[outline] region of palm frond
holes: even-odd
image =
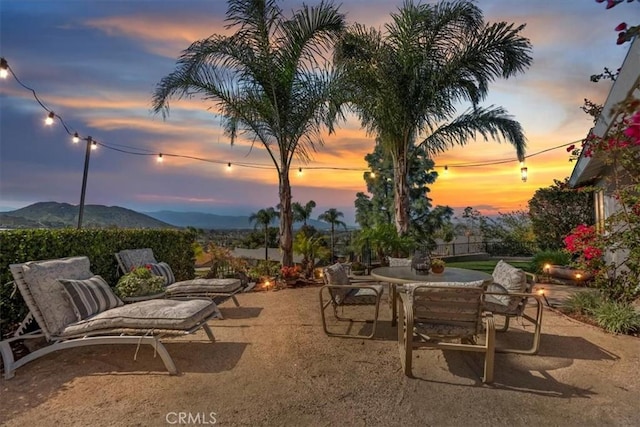
[[[526,140],[520,123],[512,118],[502,107],[492,107],[480,108],[468,111],[457,117],[448,124],[440,126],[430,135],[419,143],[433,156],[457,145],[464,146],[478,135],[482,136],[485,141],[492,139],[499,142],[506,141],[515,147],[518,159],[523,161],[526,147]]]

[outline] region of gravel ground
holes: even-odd
[[[44,357],[19,369],[12,380],[0,380],[0,424],[11,426],[131,426],[190,425],[287,426],[565,425],[579,426],[640,425],[639,397],[640,393],[640,338],[611,335],[545,308],[540,355],[534,356],[496,354],[495,383],[488,385],[481,384],[482,355],[468,352],[425,350],[414,353],[414,378],[406,378],[401,371],[395,332],[390,323],[390,311],[386,303],[381,310],[381,325],[375,340],[328,338],[322,331],[317,287],[241,294],[239,309],[227,302],[220,307],[226,319],[209,322],[218,342],[210,344],[202,330],[192,336],[164,341],[182,374],[170,377],[149,346],[142,346],[134,362],[135,346],[98,346],[67,350]],[[499,335],[499,344],[519,345],[530,336],[516,320],[514,332]],[[356,326],[353,332],[364,332],[368,326]]]

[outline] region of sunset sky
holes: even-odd
[[[132,155],[100,147],[91,154],[86,197],[86,204],[115,205],[146,212],[159,210],[194,211],[241,216],[278,203],[277,175],[274,169],[239,167],[238,163],[272,165],[261,146],[242,140],[232,147],[220,129],[220,119],[208,109],[212,104],[196,99],[172,103],[171,113],[166,121],[150,112],[151,96],[158,81],[174,69],[176,57],[193,41],[218,33],[229,34],[223,25],[227,2],[214,0],[140,0],[118,1],[94,0],[0,0],[0,52],[22,83],[34,89],[45,106],[62,117],[72,130],[114,147],[152,154],[165,153],[163,164],[153,156]],[[636,24],[640,17],[640,3],[622,4],[609,10],[594,0],[477,0],[488,22],[503,21],[528,24],[523,34],[532,41],[534,62],[528,71],[514,78],[495,82],[484,105],[501,105],[522,124],[528,141],[528,155],[584,138],[593,122],[580,108],[584,98],[603,104],[611,82],[590,83],[589,76],[602,72],[605,66],[615,71],[622,63],[630,44],[616,45],[615,27],[624,20]],[[83,143],[75,145],[59,123],[49,127],[44,125],[45,112],[30,93],[11,76],[0,82],[0,211],[16,209],[41,200],[79,204],[85,152]],[[487,215],[525,208],[534,191],[570,175],[572,167],[564,146],[527,159],[529,178],[522,183],[514,149],[505,143],[478,140],[434,158],[440,177],[430,190],[434,205],[449,205],[459,211],[469,205]],[[291,175],[294,202],[317,201],[314,217],[332,207],[344,212],[346,223],[353,224],[355,194],[367,190],[362,176],[367,167],[364,156],[373,150],[374,137],[366,134],[353,116],[338,128],[307,166],[296,163]],[[401,0],[344,0],[338,3],[349,21],[379,27],[390,21],[389,14],[403,4]],[[460,167],[456,165],[512,159],[509,163],[480,167]],[[300,6],[302,1],[281,1],[285,13]],[[213,163],[168,156],[176,154],[209,159]],[[333,167],[353,170],[304,169]]]

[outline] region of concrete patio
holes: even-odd
[[[310,426],[362,425],[387,426],[461,425],[639,425],[638,397],[640,393],[640,338],[611,335],[545,308],[540,355],[534,356],[496,354],[495,383],[488,385],[481,384],[482,356],[474,353],[432,350],[418,351],[414,357],[414,378],[406,378],[401,371],[395,329],[391,327],[390,311],[385,304],[381,311],[382,323],[376,340],[329,338],[322,333],[317,287],[246,293],[240,297],[240,309],[228,303],[220,307],[226,319],[209,322],[219,342],[208,343],[203,332],[184,338],[165,341],[182,375],[169,376],[150,348],[141,347],[134,362],[135,346],[110,346],[78,348],[47,356],[18,370],[13,380],[1,380],[0,424],[11,426],[38,425],[177,425],[180,417],[203,424]],[[528,337],[517,320],[514,333],[499,334],[498,343],[518,344]],[[562,297],[550,291],[550,300]]]

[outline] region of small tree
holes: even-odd
[[[563,239],[579,224],[593,224],[595,220],[593,205],[593,192],[589,189],[576,190],[569,187],[568,177],[561,181],[556,179],[550,187],[538,189],[528,203],[531,222],[537,245],[544,250],[557,250],[564,247]]]
[[[293,222],[302,222],[304,226],[307,226],[307,222],[311,217],[312,210],[316,207],[316,201],[311,200],[304,205],[298,202],[293,202],[292,204]]]
[[[264,234],[265,256],[265,260],[268,260],[269,226],[275,219],[279,217],[279,213],[272,207],[265,209],[261,209],[257,212],[252,214],[249,218],[249,222],[255,222],[255,227],[262,226]]]
[[[335,228],[337,226],[342,226],[346,231],[346,224],[342,220],[338,219],[344,216],[343,213],[334,208],[330,208],[318,217],[318,220],[326,222],[330,224],[330,230],[331,242],[330,246],[331,252],[331,262],[335,261],[335,240],[334,242]]]

